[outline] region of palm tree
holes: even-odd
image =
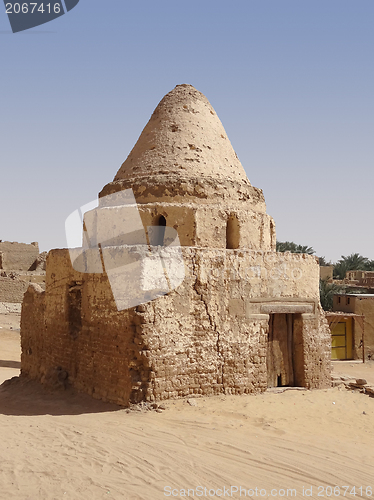
[[[293,242],[287,242],[289,241],[283,242],[277,241],[276,244],[276,251],[279,252],[288,252],[286,251],[293,253],[303,253],[311,255],[315,254],[315,250],[311,247],[307,246],[299,245]]]
[[[365,257],[357,253],[346,256],[342,256],[335,266],[334,271],[334,277],[341,279],[345,279],[347,271],[356,270],[367,270],[367,266],[373,261],[370,261]]]
[[[333,265],[329,260],[328,262],[324,256],[320,256],[322,257],[318,257],[319,261],[319,265],[322,266],[331,266]]]
[[[333,307],[333,296],[338,293],[341,293],[345,291],[345,287],[340,286],[333,283],[328,283],[328,280],[320,280],[320,286],[319,284],[320,292],[320,300],[322,307],[325,311],[331,311]]]
[[[374,260],[368,260],[368,261],[366,265],[366,270],[370,271],[374,271]]]

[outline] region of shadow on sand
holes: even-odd
[[[21,362],[17,361],[1,360],[0,358],[0,368],[6,368],[21,369]]]
[[[124,408],[117,405],[103,402],[95,399],[85,394],[79,393],[70,388],[51,390],[45,387],[38,382],[25,379],[21,377],[14,377],[0,385],[0,414],[11,416],[27,416],[50,415],[56,416],[111,412],[120,410]]]

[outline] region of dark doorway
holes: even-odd
[[[294,314],[279,313],[281,314],[271,314],[269,321],[268,345],[267,350],[267,371],[268,387],[295,386],[294,361]]]

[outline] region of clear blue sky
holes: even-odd
[[[64,219],[78,207],[94,199],[105,184],[111,181],[131,149],[160,99],[177,84],[190,83],[207,96],[216,110],[253,185],[263,189],[269,213],[275,218],[278,239],[313,246],[319,255],[335,260],[356,251],[374,260],[373,196],[374,181],[374,0],[232,0],[167,1],[81,0],[78,6],[66,15],[50,23],[19,34],[12,34],[4,9],[0,8],[0,85],[1,91],[0,132],[0,239],[25,242],[38,241],[42,250],[65,246]]]

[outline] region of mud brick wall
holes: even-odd
[[[37,243],[28,244],[12,242],[0,242],[0,269],[6,270],[23,271],[30,271],[39,256],[39,249]]]
[[[26,291],[28,287],[28,283],[25,282],[16,278],[15,279],[8,277],[0,277],[0,302],[11,303],[22,303],[23,298]]]
[[[303,314],[300,327],[302,331],[300,339],[302,335],[303,349],[304,376],[302,385],[310,389],[320,388],[327,388],[331,387],[331,372],[332,368],[331,361],[331,333],[322,308],[319,306],[316,315]]]
[[[22,375],[37,379],[48,384],[70,383],[79,390],[101,399],[122,404],[144,400],[157,400],[194,394],[237,394],[258,392],[267,389],[267,340],[269,328],[269,315],[261,312],[262,305],[270,300],[295,309],[301,301],[314,312],[307,314],[299,314],[295,326],[298,379],[307,387],[327,387],[329,383],[329,360],[330,338],[315,292],[314,280],[318,280],[318,264],[313,257],[288,256],[236,250],[219,250],[185,247],[183,251],[186,273],[185,280],[178,288],[167,295],[125,311],[117,310],[109,282],[105,274],[82,274],[72,270],[68,250],[53,250],[48,257],[46,293],[35,285],[30,286],[23,304],[21,331],[22,341]],[[300,280],[291,279],[299,269],[303,270]]]
[[[374,298],[370,297],[362,297],[358,296],[351,298],[351,311],[357,314],[364,316],[363,323],[364,321],[364,333],[365,355],[365,359],[374,359]],[[354,334],[357,345],[362,344],[362,328],[357,319],[354,323]]]
[[[106,275],[95,274],[91,275],[78,273],[71,268],[68,250],[55,250],[49,254],[49,268],[54,271],[47,273],[46,293],[38,285],[31,284],[25,296],[22,309],[21,332],[22,357],[21,364],[21,375],[36,379],[48,385],[63,385],[66,381],[76,388],[97,398],[126,405],[132,397],[133,386],[138,396],[139,383],[148,375],[147,369],[142,369],[142,360],[138,347],[134,342],[136,327],[133,321],[134,310],[118,312]]]
[[[51,362],[50,353],[47,348],[46,341],[47,337],[45,323],[45,293],[41,287],[37,284],[27,284],[28,288],[22,304],[21,319],[21,347],[22,351],[21,358],[22,374],[32,379],[40,380],[45,373],[47,364]]]
[[[206,395],[223,393],[236,394],[259,392],[267,389],[267,342],[269,327],[269,315],[260,313],[261,297],[265,302],[269,297],[282,303],[291,299],[291,307],[295,307],[293,300],[309,300],[308,305],[314,308],[314,314],[299,314],[295,323],[295,368],[298,372],[297,379],[306,387],[328,387],[330,383],[330,335],[315,295],[315,282],[318,278],[318,266],[313,258],[278,254],[269,255],[258,252],[194,249],[183,250],[187,272],[184,283],[173,292],[148,304],[138,307],[139,322],[138,331],[139,341],[148,357],[151,372],[148,388],[143,390],[151,400],[199,394]],[[302,269],[299,282],[290,278]],[[251,304],[250,299],[260,300]]]

